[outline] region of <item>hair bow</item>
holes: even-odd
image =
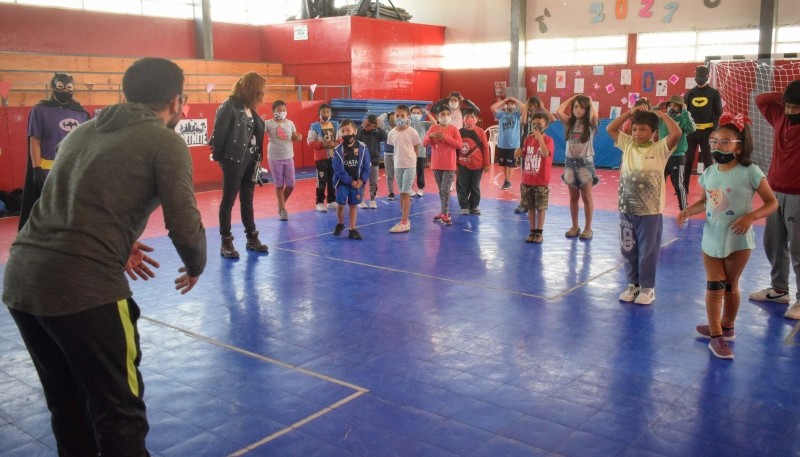
[[[746,124],[752,124],[752,123],[748,116],[744,115],[740,113],[733,115],[729,112],[723,112],[719,120],[719,125],[733,124],[741,133],[744,129]]]

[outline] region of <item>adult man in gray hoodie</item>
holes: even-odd
[[[184,264],[175,283],[182,294],[191,290],[206,265],[206,239],[193,192],[191,158],[183,140],[172,130],[180,118],[183,104],[183,71],[172,62],[164,59],[144,58],[133,63],[123,76],[123,89],[127,102],[105,108],[97,117],[73,130],[60,144],[59,153],[29,219],[12,246],[5,272],[3,298],[19,329],[39,375],[50,413],[60,456],[146,456],[145,438],[148,426],[143,399],[142,375],[137,368],[141,357],[137,322],[140,312],[124,275],[148,279],[159,264],[144,253],[153,250],[138,242],[152,211],[161,204],[168,233]]]

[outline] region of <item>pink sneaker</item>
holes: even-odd
[[[440,218],[440,222],[444,225],[450,226],[452,223],[451,218],[449,214],[442,214]]]
[[[699,336],[703,338],[712,338],[709,325],[696,325],[696,331]],[[727,330],[723,329],[722,337],[727,341],[734,341],[736,337],[735,334],[734,329]]]
[[[445,214],[444,213],[440,213],[433,217],[433,221],[435,222],[439,222]]]
[[[724,359],[734,359],[734,356],[733,352],[723,337],[713,337],[709,342],[708,346],[711,351],[716,357]]]

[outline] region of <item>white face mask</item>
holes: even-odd
[[[440,116],[438,119],[440,124],[443,125],[447,125],[450,123],[451,119],[451,117],[449,116]]]
[[[417,122],[421,120],[422,116],[421,114],[415,113],[413,114],[411,114],[410,117],[412,121]]]
[[[283,111],[279,111],[281,112],[275,112],[274,115],[275,120],[281,121],[285,120],[287,116],[287,112]]]
[[[460,103],[458,102],[451,102],[450,101],[449,106],[451,109],[451,110],[455,110],[460,108]]]

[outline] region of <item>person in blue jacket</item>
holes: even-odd
[[[341,122],[339,131],[343,142],[334,148],[332,164],[334,175],[334,186],[336,191],[337,213],[338,222],[333,233],[335,236],[339,236],[344,229],[344,205],[349,205],[349,239],[361,240],[362,236],[356,228],[357,206],[363,201],[364,191],[364,183],[368,181],[371,169],[369,152],[364,144],[356,140],[356,126],[351,120],[347,119]]]

